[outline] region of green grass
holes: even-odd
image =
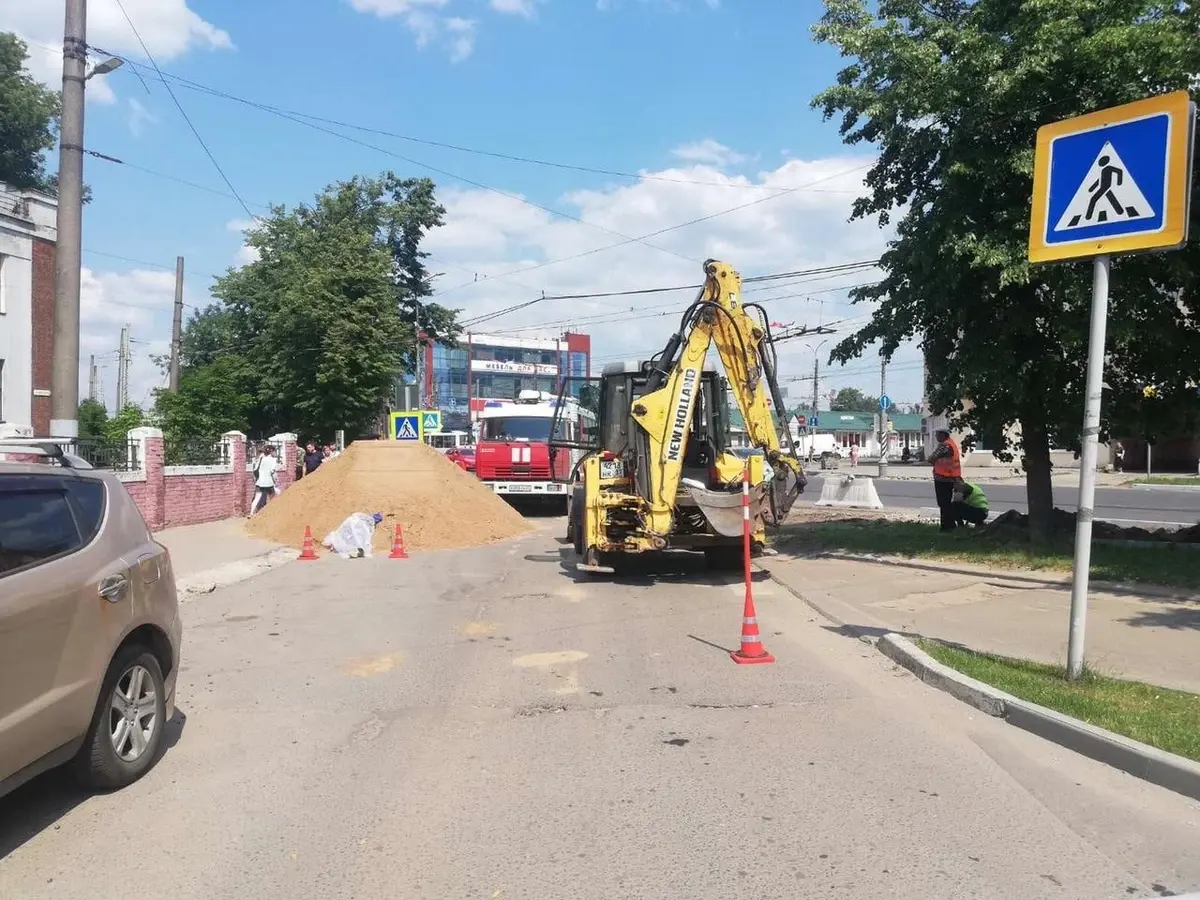
[[[1063,667],[988,655],[927,640],[918,640],[920,648],[938,661],[964,674],[1015,696],[1172,753],[1200,761],[1200,696],[1138,682],[1121,680],[1086,671],[1076,682],[1067,681]]]
[[[1200,476],[1153,476],[1147,477],[1143,476],[1126,482],[1126,484],[1147,484],[1166,485],[1189,486],[1200,486]]]
[[[1073,557],[1071,534],[1048,548],[1035,548],[1026,542],[975,533],[969,528],[942,535],[935,524],[878,520],[855,520],[797,524],[781,528],[774,545],[782,552],[801,550],[839,551],[965,562],[994,567],[1057,571],[1070,571]],[[1146,548],[1095,543],[1092,548],[1090,572],[1092,579],[1111,582],[1136,582],[1200,590],[1200,552],[1193,549],[1171,546]]]

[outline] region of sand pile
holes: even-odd
[[[389,551],[397,521],[403,528],[406,550],[429,550],[473,546],[520,535],[533,528],[523,517],[481,482],[426,445],[389,442],[355,442],[338,458],[324,462],[320,468],[276,496],[263,511],[246,522],[250,535],[300,548],[305,526],[309,525],[318,544],[352,512],[382,513],[385,519],[375,530],[374,550]]]

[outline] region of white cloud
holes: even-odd
[[[128,98],[127,103],[129,111],[127,121],[132,135],[136,138],[141,136],[146,124],[157,124],[159,120],[139,101],[135,98]]]
[[[451,62],[457,62],[467,58],[473,52],[475,37],[475,21],[456,17],[445,20],[446,29],[449,33],[450,53]]]
[[[447,273],[439,278],[435,301],[461,309],[464,320],[548,295],[630,290],[699,283],[702,260],[712,257],[730,262],[746,277],[878,258],[889,235],[871,222],[847,223],[852,201],[859,195],[869,158],[851,156],[812,160],[791,159],[754,177],[725,174],[710,165],[690,165],[643,173],[640,181],[616,187],[580,189],[546,204],[583,219],[583,223],[557,217],[514,199],[483,190],[442,189],[440,199],[447,208],[446,225],[430,234],[425,243],[432,271]],[[607,360],[646,356],[661,349],[695,291],[543,302],[470,328],[477,333],[553,337],[570,328],[592,334],[594,375]],[[821,350],[821,395],[836,387],[853,386],[878,394],[878,360],[873,356],[825,371],[829,347],[864,321],[868,310],[849,305],[845,288],[878,279],[878,269],[847,274],[746,285],[745,300],[763,301],[772,321],[796,325],[843,322]],[[813,353],[799,340],[779,345],[781,373],[794,403],[812,396]],[[889,371],[889,393],[900,403],[920,400],[919,353],[906,347],[895,356]],[[640,242],[628,242],[604,229],[633,237],[666,231]],[[700,141],[692,147],[721,147],[714,141]]]
[[[707,139],[688,143],[672,149],[671,154],[686,162],[711,164],[720,167],[730,166],[746,161],[747,157],[712,139]]]
[[[536,4],[535,0],[490,0],[489,4],[491,8],[497,12],[505,14],[517,15],[522,17],[529,18],[535,14],[536,8]]]
[[[193,50],[231,49],[233,45],[229,34],[203,19],[188,6],[187,0],[124,0],[124,6],[150,51],[160,64],[176,59]],[[30,43],[28,66],[35,77],[56,88],[61,86],[61,49],[63,24],[63,3],[44,0],[0,0],[0,30],[11,30]],[[144,59],[144,52],[115,0],[90,0],[88,4],[87,39],[91,46],[136,60]],[[93,101],[111,103],[115,99],[108,75],[88,81],[88,98]],[[96,55],[90,62],[99,62]]]
[[[151,355],[164,353],[168,350],[174,297],[174,273],[166,270],[132,270],[124,273],[98,272],[86,267],[81,270],[81,311],[80,396],[87,396],[90,359],[94,353],[101,372],[103,398],[111,410],[115,403],[117,362],[116,351],[119,345],[121,327],[130,326],[132,358],[130,373],[130,399],[147,407],[152,400],[152,390],[163,385],[163,376],[151,359]],[[185,301],[199,306],[203,303],[188,296],[185,285]]]
[[[241,219],[235,219],[226,223],[226,231],[243,234],[243,242],[234,255],[234,267],[240,267],[259,260],[259,251],[245,242],[245,233],[257,224],[255,220]]]

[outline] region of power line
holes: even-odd
[[[518,154],[495,151],[410,135],[376,127],[341,120],[252,100],[170,73],[159,72],[160,77],[169,78],[185,88],[286,117],[293,117],[415,144],[514,162],[578,172],[623,178],[635,181],[653,181],[686,185],[735,188],[746,190],[771,190],[767,186],[721,181],[681,178],[567,163]],[[847,190],[818,190],[817,193],[854,194],[859,192]],[[141,66],[136,61],[126,60],[135,76]]]
[[[552,295],[544,295],[540,297],[468,319],[461,324],[465,327],[476,325],[546,301],[571,300],[644,295],[673,292],[699,290],[702,284],[690,284],[665,287],[618,291]],[[759,276],[754,276],[743,279],[743,284],[772,281],[785,278],[794,279],[817,275],[827,277],[850,274],[878,265],[879,259],[872,260]]]
[[[193,83],[197,87],[213,95],[241,103],[279,117],[395,158],[437,174],[499,195],[558,217],[567,219],[624,239],[626,243],[636,242],[669,255],[690,261],[695,261],[690,257],[672,250],[652,244],[642,238],[631,238],[623,233],[607,227],[538,203],[522,196],[452,172],[334,130],[287,111]],[[171,93],[170,85],[163,79],[164,87]],[[186,84],[188,80],[173,76],[177,80]],[[134,66],[141,65],[135,61],[125,60]],[[247,215],[254,216],[246,209]]]
[[[810,183],[783,190],[771,195],[714,213],[703,216],[616,243],[506,272],[492,277],[503,278],[586,257],[598,253],[617,248],[717,218],[773,200],[785,195],[808,189],[813,185],[837,178],[871,166],[870,162],[853,168],[817,179]],[[442,296],[472,285],[464,284],[441,292]]]
[[[256,217],[229,179],[179,101],[141,36],[121,0],[115,0],[117,5],[150,63],[154,69],[175,106],[225,184],[250,218],[255,219]]]

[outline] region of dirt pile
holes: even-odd
[[[1151,530],[1138,527],[1124,527],[1096,519],[1093,523],[1093,540],[1118,540],[1163,543],[1200,543],[1200,523],[1185,528],[1173,529],[1163,528]],[[1027,542],[1029,538],[1028,516],[1010,509],[978,530],[982,534],[1013,543]],[[1054,507],[1051,517],[1055,533],[1061,537],[1069,537],[1074,534],[1076,526],[1076,514]]]
[[[262,512],[247,521],[247,530],[251,535],[299,548],[308,524],[318,544],[352,512],[382,513],[385,519],[375,530],[374,549],[389,551],[397,521],[402,525],[407,550],[429,550],[474,546],[520,535],[533,528],[521,515],[476,478],[425,445],[367,441],[353,443],[340,457],[324,462],[320,468],[275,497]]]

